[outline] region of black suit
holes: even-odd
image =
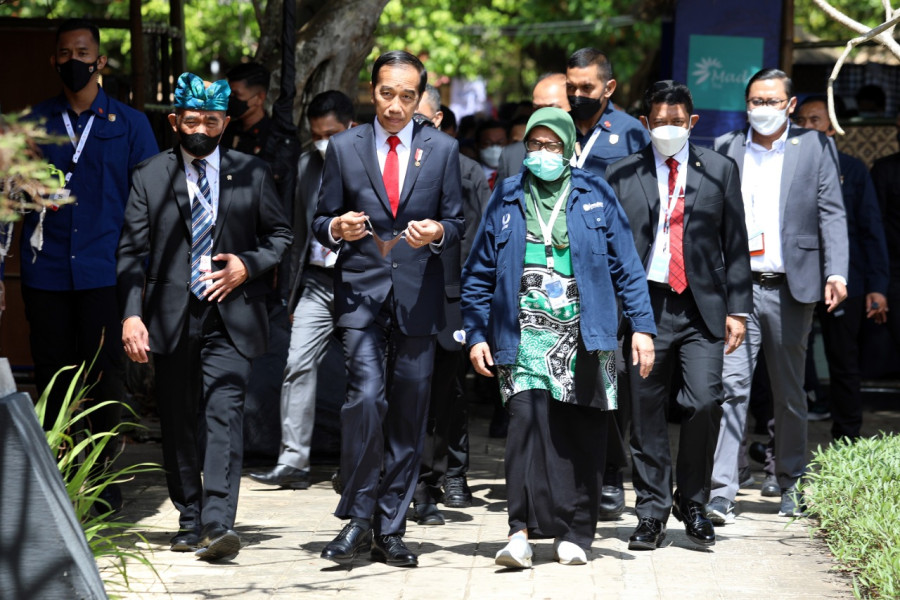
[[[341,476],[345,487],[335,514],[340,518],[372,518],[376,535],[402,534],[405,530],[405,512],[411,501],[419,469],[434,353],[434,337],[446,323],[443,309],[445,289],[442,265],[438,251],[459,246],[463,226],[457,141],[433,129],[414,125],[406,169],[396,217],[392,214],[376,152],[374,126],[366,124],[334,136],[329,141],[313,232],[322,245],[340,251],[334,272],[335,318],[342,335],[348,374],[347,398],[341,412],[342,428]],[[383,258],[370,235],[352,242],[333,243],[330,234],[330,221],[348,211],[364,211],[380,239],[389,240],[400,234],[411,220],[434,219],[442,224],[444,232],[440,250],[427,247],[414,249],[402,240]]]
[[[748,245],[738,168],[733,161],[711,151],[690,145],[687,160],[679,169],[687,169],[684,194],[683,256],[688,288],[679,295],[663,284],[651,284],[650,289],[658,333],[655,343],[656,361],[650,376],[643,380],[636,369],[629,367],[632,402],[632,449],[637,516],[658,518],[665,523],[672,505],[672,475],[666,414],[670,381],[676,368],[683,370],[684,385],[677,398],[686,411],[679,441],[676,478],[683,499],[707,503],[711,471],[720,420],[723,395],[721,378],[727,315],[752,311],[752,297]],[[661,209],[656,157],[650,144],[645,149],[614,164],[607,171],[607,177],[628,216],[637,249],[648,272]]]
[[[156,156],[136,166],[117,255],[118,290],[124,318],[139,316],[146,325],[155,366],[156,388],[163,438],[164,458],[170,497],[179,510],[181,529],[195,529],[214,521],[233,528],[239,485],[242,454],[241,425],[244,393],[252,359],[265,351],[268,337],[268,322],[265,299],[268,288],[260,276],[275,266],[292,238],[268,167],[260,159],[222,149],[219,174],[218,213],[214,230],[212,254],[227,253],[236,254],[247,268],[248,279],[220,302],[201,301],[190,291],[191,233],[191,203],[180,148]],[[206,430],[204,434],[197,426],[205,422]],[[205,410],[205,421],[198,416]]]

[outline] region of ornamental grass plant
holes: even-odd
[[[135,529],[135,524],[118,520],[108,502],[100,496],[109,486],[130,481],[138,474],[159,471],[162,467],[153,463],[141,463],[118,468],[113,466],[114,461],[104,461],[106,445],[114,443],[122,427],[139,427],[133,423],[122,422],[109,431],[91,432],[88,425],[91,415],[116,401],[86,403],[91,387],[84,383],[85,368],[83,364],[77,371],[67,389],[60,412],[45,435],[65,484],[67,493],[94,557],[100,566],[104,584],[107,589],[130,589],[126,563],[133,558],[157,574],[144,550],[135,543],[136,538],[145,549],[148,545],[144,536]],[[36,411],[39,422],[44,422],[49,390],[55,385],[60,374],[76,367],[66,367],[56,374],[36,404]],[[120,403],[135,416],[130,406]],[[113,577],[105,576],[110,571]]]
[[[813,531],[823,537],[841,569],[852,575],[855,595],[859,598],[883,599],[900,598],[900,435],[882,433],[877,437],[859,439],[853,442],[838,441],[824,449],[820,446],[814,454],[803,488]]]

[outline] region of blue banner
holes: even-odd
[[[779,67],[782,12],[782,0],[758,0],[749,11],[745,2],[714,0],[680,0],[676,5],[672,67],[672,78],[686,84],[691,90],[694,99],[695,111],[700,117],[691,137],[693,142],[709,146],[718,135],[746,126],[746,113],[744,92],[748,79],[761,68]]]

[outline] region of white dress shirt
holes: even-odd
[[[412,120],[397,134],[391,134],[384,130],[376,117],[373,124],[374,128],[375,146],[380,170],[383,175],[387,155],[390,149],[390,145],[387,140],[392,135],[396,135],[400,140],[400,144],[397,145],[396,150],[398,158],[399,175],[398,182],[398,190],[401,196],[410,158],[414,124]]]
[[[667,220],[671,218],[679,196],[684,194],[689,154],[689,143],[685,143],[684,147],[672,156],[678,163],[678,170],[675,191],[671,198],[668,192],[669,167],[666,163],[669,157],[661,155],[653,146],[653,151],[656,163],[656,174],[660,199],[659,216],[648,266],[648,280],[668,284],[669,266],[671,253],[669,247],[669,230],[666,226]]]
[[[191,204],[196,196],[207,211],[211,211],[213,224],[217,219],[219,200],[219,190],[220,154],[218,145],[211,154],[203,158],[206,162],[206,176],[209,184],[212,201],[212,206],[208,205],[199,188],[199,171],[192,163],[197,157],[192,156],[182,148],[181,152],[184,160],[184,168]]]
[[[780,196],[785,147],[789,128],[774,142],[770,150],[753,141],[753,130],[749,127],[745,152],[741,185],[749,239],[759,232],[763,233],[764,253],[750,257],[751,270],[755,272],[767,272],[784,273],[785,269],[782,252]],[[755,247],[752,238],[750,247]]]

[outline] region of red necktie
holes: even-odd
[[[670,287],[680,295],[688,286],[684,265],[682,242],[683,234],[684,199],[683,192],[678,195],[675,206],[669,218],[669,241],[670,249],[669,282]],[[678,161],[671,157],[666,160],[669,171],[668,183],[669,203],[671,198],[676,192],[676,186],[678,175]]]
[[[494,188],[494,186],[498,176],[498,171],[494,171],[488,180],[489,187],[492,191]]]
[[[393,215],[396,217],[399,205],[399,198],[400,194],[399,185],[399,160],[396,148],[400,141],[397,136],[393,135],[386,139],[390,146],[385,162],[383,174],[383,179],[389,201]]]

